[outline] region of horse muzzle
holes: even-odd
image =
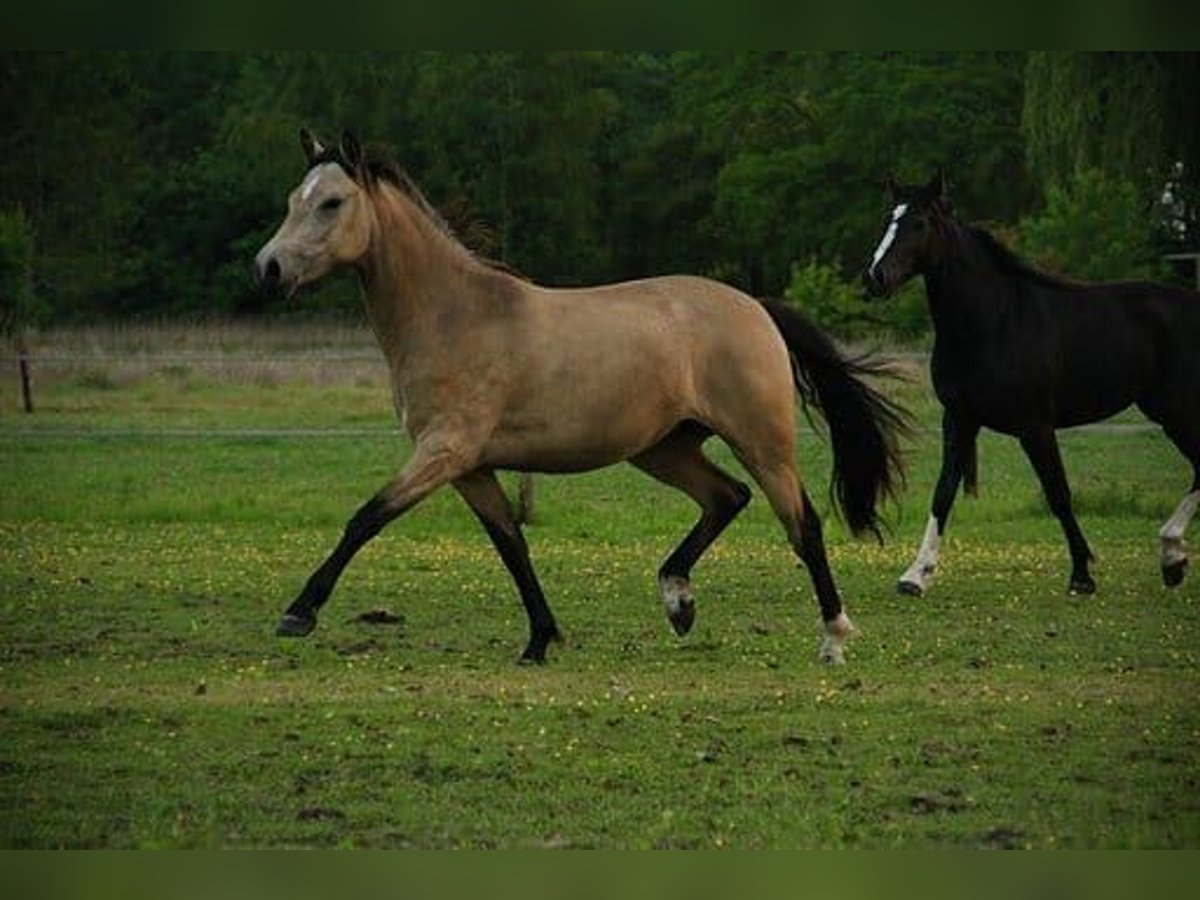
[[[891,292],[891,287],[883,277],[876,266],[863,269],[862,278],[863,285],[868,296],[874,298],[880,298],[888,296]]]
[[[254,264],[254,275],[260,290],[263,294],[273,297],[283,296],[290,297],[298,286],[295,278],[285,275],[284,270],[277,256],[270,254],[260,253]]]

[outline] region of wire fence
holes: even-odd
[[[36,408],[39,389],[69,385],[86,389],[117,390],[152,381],[273,386],[290,384],[323,386],[344,385],[386,385],[388,373],[384,360],[378,350],[276,354],[230,354],[206,352],[140,353],[74,353],[52,352],[24,354],[0,354],[0,372],[9,373],[19,394],[22,409],[30,413]]]
[[[319,439],[343,437],[394,438],[398,427],[329,425],[325,427],[257,426],[204,427],[92,425],[72,425],[59,419],[51,425],[36,425],[39,390],[81,389],[105,393],[129,389],[148,382],[183,383],[192,381],[215,385],[358,387],[390,390],[387,367],[379,349],[368,346],[309,351],[232,353],[209,350],[189,350],[169,352],[69,352],[50,350],[22,354],[0,351],[0,372],[10,372],[15,393],[20,397],[20,409],[32,414],[0,418],[0,434],[7,439],[138,439],[151,437],[186,440],[225,438]],[[1106,421],[1080,426],[1073,430],[1120,434],[1157,430],[1157,425],[1141,419],[1134,421]],[[904,350],[884,353],[914,374],[928,370],[928,352]],[[917,431],[937,431],[932,426]]]

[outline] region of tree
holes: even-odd
[[[599,150],[619,107],[616,98],[603,82],[612,58],[603,53],[563,52],[544,53],[456,52],[421,53],[412,100],[414,130],[402,149],[420,184],[434,201],[490,223],[495,234],[495,254],[535,278],[549,283],[579,284],[608,274],[607,248],[599,223],[603,189]]]
[[[814,257],[840,265],[847,275],[858,270],[877,229],[887,173],[926,178],[937,164],[950,168],[959,200],[993,218],[1015,219],[1026,191],[1017,126],[1020,112],[1022,57],[1016,54],[856,53],[760,53],[689,58],[682,71],[696,82],[680,85],[680,109],[693,109],[708,143],[723,155],[709,224],[736,273],[734,280],[756,293],[778,293],[787,282],[793,260]]]
[[[1170,197],[1170,209],[1162,209],[1161,239],[1193,248],[1200,243],[1200,119],[1197,115],[1197,99],[1200,95],[1200,52],[1042,52],[1030,53],[1026,68],[1022,131],[1030,167],[1044,188],[1067,185],[1079,170],[1097,169],[1132,184],[1143,208],[1160,207],[1165,194]]]
[[[1090,280],[1107,280],[1160,277],[1163,273],[1162,261],[1154,246],[1154,211],[1142,203],[1133,182],[1095,169],[1078,169],[1065,185],[1053,183],[1048,187],[1046,209],[1022,220],[1018,248],[1045,267],[1062,274]]]
[[[34,286],[55,317],[257,312],[260,302],[249,275],[249,260],[282,216],[284,198],[303,172],[295,135],[302,123],[331,138],[351,127],[365,140],[392,143],[401,162],[467,241],[548,284],[577,284],[675,272],[707,274],[766,295],[784,291],[796,260],[818,259],[851,280],[876,237],[886,173],[925,178],[936,164],[947,165],[958,201],[969,214],[1013,223],[1034,197],[1023,167],[1020,125],[1022,53],[915,53],[558,51],[290,52],[188,53],[0,53],[0,111],[9,127],[0,134],[0,207],[24,208],[39,235]],[[288,307],[357,308],[358,291],[339,282],[290,301]]]
[[[0,210],[0,336],[7,337],[16,335],[37,321],[41,312],[33,287],[32,275],[33,271],[34,237],[32,225],[22,209]]]

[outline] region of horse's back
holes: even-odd
[[[1185,289],[1155,284],[1135,283],[1125,287],[1143,310],[1142,314],[1153,334],[1154,348],[1153,377],[1137,403],[1151,418],[1164,423],[1186,420],[1193,423],[1200,417],[1200,293]]]
[[[723,383],[752,379],[782,379],[790,387],[790,368],[785,344],[761,304],[730,285],[697,276],[671,275],[582,289],[544,292],[542,298],[545,327],[567,346],[587,345],[589,354],[603,353],[619,368],[645,371],[649,362],[655,369],[645,386],[681,378],[687,385],[668,385],[674,390],[688,389],[691,405],[703,405],[697,395],[709,395]]]
[[[520,315],[513,383],[498,430],[499,456],[511,466],[518,451],[529,455],[529,468],[590,468],[627,458],[646,449],[685,420],[697,421],[736,443],[738,434],[750,428],[753,415],[791,434],[794,401],[788,352],[765,310],[755,300],[727,285],[694,276],[666,276],[589,288],[551,289],[530,286]]]
[[[593,344],[597,341],[632,341],[639,344],[655,344],[676,355],[682,342],[695,353],[720,353],[757,339],[774,340],[783,347],[769,317],[757,301],[727,284],[696,276],[670,275],[587,288],[559,290],[538,289],[533,296],[548,329],[569,342],[573,340],[563,332],[572,331],[575,339]]]
[[[937,334],[933,364],[935,387],[943,403],[957,407],[986,426],[1007,433],[1020,434],[1032,424],[1050,420],[1055,427],[1069,427],[1105,419],[1162,391],[1165,384],[1200,384],[1200,294],[1151,282],[1059,283],[1049,280],[1021,282],[1007,300],[1007,316],[996,318],[997,325],[976,333],[983,338],[964,342],[955,333]]]
[[[1091,342],[1090,348],[1100,369],[1119,368],[1124,358],[1136,360],[1145,381],[1145,390],[1154,390],[1166,382],[1185,380],[1200,390],[1200,294],[1182,288],[1145,281],[1131,281],[1101,284],[1088,288],[1088,299],[1092,308],[1109,308],[1113,311],[1109,319],[1103,322],[1103,339],[1097,339],[1085,329],[1079,329],[1082,339]]]

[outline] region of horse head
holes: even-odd
[[[255,272],[261,287],[267,292],[283,292],[289,296],[302,286],[318,280],[335,268],[360,262],[367,253],[372,239],[374,215],[367,188],[370,183],[362,147],[350,132],[345,133],[339,146],[325,146],[306,129],[301,129],[300,140],[309,165],[302,182],[289,194],[287,215],[273,236],[255,256]]]
[[[934,257],[936,237],[942,230],[938,226],[952,213],[945,176],[939,168],[930,181],[922,185],[902,185],[889,176],[887,184],[893,202],[885,220],[883,234],[862,277],[868,293],[873,296],[887,296],[913,276],[925,270]]]

